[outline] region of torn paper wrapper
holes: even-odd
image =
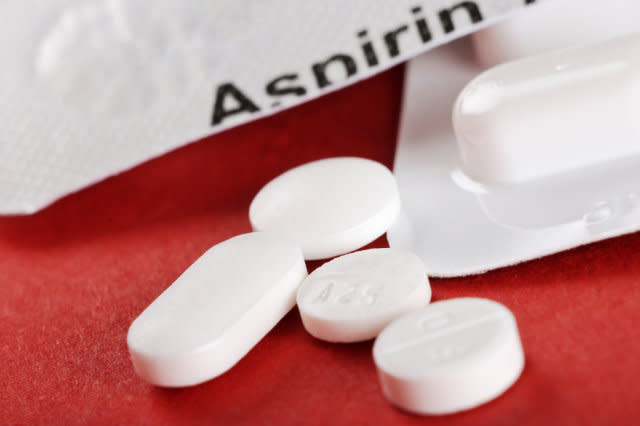
[[[532,2],[525,0],[367,0],[306,2],[294,0],[251,1],[159,0],[9,0],[0,2],[0,50],[3,55],[0,84],[0,215],[33,213],[65,195],[197,139],[287,108],[370,76],[429,49],[480,28]]]

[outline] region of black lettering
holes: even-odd
[[[279,83],[284,82],[292,82],[298,79],[298,74],[293,73],[291,74],[286,74],[276,78],[269,82],[266,87],[266,92],[271,96],[281,96],[290,94],[298,96],[302,96],[306,94],[307,90],[302,86],[297,86],[293,85],[287,86],[283,86]]]
[[[366,29],[357,33],[358,37],[364,41],[361,45],[367,64],[371,67],[378,65],[379,61],[373,46],[373,44],[369,38],[367,30]]]
[[[408,25],[404,25],[396,29],[385,33],[384,38],[388,51],[390,57],[392,58],[399,55],[400,51],[397,39],[399,34],[408,31]]]
[[[217,88],[212,119],[211,124],[214,126],[222,122],[226,117],[246,111],[252,113],[259,111],[258,106],[254,103],[245,95],[231,83],[224,83]],[[231,96],[236,101],[237,105],[233,108],[225,109],[225,103],[227,96]]]
[[[428,26],[426,19],[422,14],[422,8],[419,6],[412,8],[411,12],[415,15],[417,19],[415,21],[416,27],[423,43],[426,43],[432,40],[432,36]]]
[[[312,70],[315,76],[319,88],[325,87],[331,84],[326,74],[326,70],[329,65],[333,63],[342,63],[345,69],[347,78],[355,74],[357,71],[356,63],[351,56],[344,54],[337,54],[332,56],[324,62],[316,63],[312,65]]]
[[[475,2],[471,1],[464,1],[456,5],[455,5],[448,9],[445,9],[439,12],[439,15],[442,26],[445,33],[451,33],[455,28],[453,20],[452,15],[455,11],[459,9],[463,9],[467,11],[472,23],[476,23],[481,22],[483,18],[478,6]]]

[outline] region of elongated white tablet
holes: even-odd
[[[433,303],[422,309],[408,314],[396,320],[383,330],[376,340],[372,351],[383,393],[390,402],[400,408],[417,414],[432,415],[448,414],[472,408],[489,401],[506,391],[519,377],[524,366],[524,356],[515,319],[512,313],[503,305],[486,299],[470,298],[459,298]]]
[[[640,108],[640,35],[636,34],[589,46],[553,52],[502,65],[485,72],[471,82],[460,94],[453,111],[453,120],[464,173],[482,184],[511,184],[525,182],[640,154],[638,115]]]
[[[303,282],[298,291],[297,302],[305,329],[316,338],[332,342],[357,342],[375,338],[383,328],[400,315],[425,306],[430,302],[431,291],[423,262],[415,255],[409,252],[391,249],[371,249],[348,254],[335,259],[323,265],[310,274]]]
[[[395,180],[391,172],[383,165],[367,159],[350,157],[341,157],[315,161],[292,169],[274,179],[258,192],[250,207],[250,220],[254,230],[279,233],[296,242],[301,246],[307,260],[328,258],[358,249],[384,234],[394,221],[400,208],[400,201]]]
[[[265,233],[248,233],[225,241],[208,250],[134,320],[128,332],[127,342],[135,370],[144,380],[159,386],[178,387],[198,384],[222,374],[235,364],[294,306],[297,288],[307,273],[302,253],[297,245]]]
[[[640,31],[637,18],[640,14],[640,3],[636,0],[618,0],[606,2],[599,0],[540,0],[533,5],[494,25],[473,34],[472,38],[476,55],[480,63],[488,67],[556,49],[572,47],[598,42]]]

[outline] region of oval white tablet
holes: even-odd
[[[391,172],[383,165],[367,159],[348,157],[342,157],[316,161],[294,168],[277,177],[262,188],[251,203],[249,216],[254,230],[276,232],[300,244],[307,260],[328,258],[358,249],[384,234],[394,221],[400,208],[400,201],[395,180]]]
[[[135,370],[144,380],[159,386],[176,387],[194,385],[218,376],[233,366],[294,306],[297,288],[307,273],[302,253],[297,245],[265,233],[248,233],[225,241],[208,250],[134,320],[129,329],[127,342]]]
[[[317,338],[332,342],[354,342],[368,340],[376,337],[382,329],[394,319],[407,312],[423,307],[429,303],[431,296],[431,291],[423,262],[413,253],[392,249],[371,249],[342,256],[323,265],[310,274],[303,282],[298,291],[297,302],[303,323],[307,331]]]
[[[422,309],[408,314],[396,320],[383,330],[376,340],[372,351],[384,395],[393,404],[407,411],[427,415],[448,414],[475,407],[499,396],[517,380],[524,366],[524,356],[515,319],[511,312],[501,304],[486,299],[470,298],[460,298],[433,303]]]

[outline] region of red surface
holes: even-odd
[[[291,167],[313,159],[341,155],[358,155],[392,165],[403,72],[397,69],[293,110],[195,143],[71,196],[32,217],[0,219],[0,423],[241,424],[526,424],[637,424],[640,411],[640,256],[640,234],[619,238],[478,277],[432,281],[434,300],[463,296],[489,297],[507,305],[517,316],[528,363],[520,380],[501,398],[467,413],[439,418],[418,418],[389,407],[379,390],[369,343],[350,345],[324,344],[306,334],[295,309],[231,371],[205,384],[177,391],[152,388],[136,377],[128,358],[125,337],[130,322],[209,246],[250,229],[247,214],[250,199],[265,182]]]

